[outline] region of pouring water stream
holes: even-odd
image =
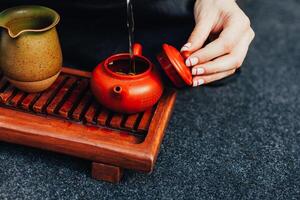
[[[129,40],[129,45],[130,63],[130,74],[134,74],[133,75],[136,73],[134,57],[133,51],[134,35],[134,19],[133,10],[132,1],[130,0],[126,0],[127,2],[127,24]]]

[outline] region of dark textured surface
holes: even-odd
[[[150,175],[128,172],[120,185],[115,185],[90,179],[89,162],[75,158],[0,142],[0,199],[167,199],[300,199],[300,4],[298,0],[267,0],[265,1],[245,1],[244,6],[251,19],[256,33],[256,38],[251,48],[240,76],[221,86],[208,86],[180,91],[174,112],[164,140],[154,173]],[[104,27],[104,36],[97,39],[85,35],[93,34],[93,24],[85,29],[81,26],[78,30],[74,22],[74,33],[61,30],[62,41],[65,53],[65,61],[73,67],[84,66],[89,69],[111,53],[123,50],[126,46],[126,37],[122,38],[116,33]],[[145,43],[146,55],[154,57],[153,52],[157,52],[162,41],[167,41],[179,47],[184,41],[191,27],[179,24],[175,27],[170,25],[160,29],[154,27],[138,31],[138,40]],[[113,49],[110,53],[106,48]],[[70,42],[73,37],[75,42]]]

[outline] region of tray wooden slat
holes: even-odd
[[[35,101],[40,95],[39,93],[30,93],[32,94],[27,94],[27,95],[23,100],[21,103],[21,107],[25,110],[30,110],[30,106],[32,106],[33,105]]]
[[[101,111],[97,118],[97,123],[103,126],[105,126],[108,120],[109,116],[109,111],[105,108],[103,107],[101,110]]]
[[[80,121],[82,117],[85,113],[84,113],[86,108],[88,107],[89,103],[91,100],[92,99],[92,95],[90,91],[89,91],[87,92],[86,92],[82,98],[77,106],[75,105],[76,108],[72,114],[72,119],[75,119],[76,121]]]
[[[136,124],[139,117],[139,115],[137,112],[136,114],[132,114],[128,116],[124,125],[124,127],[130,129],[134,129],[135,125]]]
[[[4,92],[0,94],[0,102],[5,104],[6,103],[7,103],[10,98],[10,96],[11,98],[15,89],[12,85],[9,85],[4,91]]]
[[[66,82],[63,86],[58,92],[55,96],[54,98],[51,102],[47,107],[47,109],[46,109],[48,114],[54,114],[56,110],[70,90],[72,89],[73,83],[74,85],[77,79],[74,77],[70,77],[72,78],[68,78]]]
[[[22,99],[25,95],[25,92],[18,90],[17,89],[17,94],[10,100],[10,104],[11,104],[16,107],[18,106]]]
[[[85,115],[85,120],[89,123],[93,123],[95,118],[96,113],[99,108],[99,104],[94,100],[88,109]]]
[[[62,75],[63,76],[59,76],[58,78],[51,87],[42,94],[38,100],[34,103],[33,108],[34,111],[40,113],[44,110],[47,105],[48,101],[50,101],[50,99],[54,97],[56,93],[60,86],[66,78],[66,77]]]
[[[138,126],[137,130],[140,131],[147,131],[151,122],[151,120],[154,110],[155,109],[151,108],[146,111],[144,113]]]
[[[113,128],[121,128],[122,123],[123,119],[124,121],[125,115],[117,113],[115,113],[112,117],[110,122],[110,126]]]
[[[59,110],[58,113],[64,117],[67,118],[70,114],[71,111],[76,103],[83,93],[87,88],[88,84],[88,80],[84,79],[80,79],[82,80],[79,80],[74,90],[70,96],[65,102]]]

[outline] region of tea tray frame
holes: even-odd
[[[50,89],[42,93],[32,94],[28,94],[18,90],[11,85],[1,75],[0,88],[0,141],[28,146],[65,154],[78,157],[92,161],[92,177],[98,180],[102,180],[116,183],[121,180],[123,173],[123,169],[129,169],[147,173],[152,173],[164,135],[165,130],[169,122],[176,98],[176,92],[172,89],[165,89],[164,93],[157,105],[145,112],[132,115],[122,115],[108,110],[96,103],[89,90],[89,79],[92,73],[64,67],[58,79]]]

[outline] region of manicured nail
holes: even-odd
[[[189,48],[193,45],[190,43],[186,43],[181,49],[181,51],[185,51],[189,50]]]
[[[197,75],[205,74],[204,73],[204,69],[202,68],[197,68]]]
[[[199,61],[197,57],[191,57],[193,58],[188,58],[186,61],[186,65],[190,67],[190,66],[194,66],[194,65],[198,64]]]
[[[197,80],[194,80],[193,83],[193,87],[196,87],[198,84]]]
[[[204,84],[204,80],[202,79],[197,79],[199,80],[194,80],[193,83],[193,87],[199,86],[203,84]]]
[[[198,86],[202,85],[203,83],[204,85],[204,80],[202,79],[198,79]]]
[[[192,70],[192,75],[197,75],[197,70],[198,69],[194,68]]]
[[[204,69],[202,68],[193,68],[192,71],[192,75],[199,75],[204,74]]]

